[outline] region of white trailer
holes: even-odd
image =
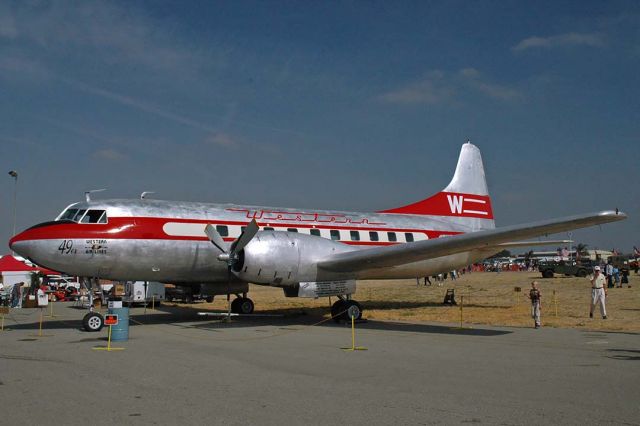
[[[148,304],[153,302],[158,303],[165,301],[165,286],[163,283],[150,281],[128,281],[124,283],[124,294],[123,301],[133,304],[135,303]]]

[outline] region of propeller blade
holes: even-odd
[[[240,252],[253,238],[259,230],[259,226],[254,218],[248,225],[235,243],[233,247],[233,252],[236,253]]]
[[[215,246],[223,253],[227,253],[223,239],[221,235],[217,231],[213,225],[207,224],[205,228],[205,233],[212,243]]]

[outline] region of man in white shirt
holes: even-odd
[[[592,297],[590,311],[590,318],[593,318],[593,314],[596,304],[600,304],[600,311],[603,319],[607,319],[606,309],[605,304],[605,299],[607,294],[606,281],[605,276],[601,273],[601,269],[598,265],[594,269],[594,274],[591,279],[592,291]]]

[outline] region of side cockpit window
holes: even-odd
[[[70,220],[78,223],[87,224],[107,224],[107,217],[106,210],[80,209],[68,209],[62,213],[57,220]]]
[[[90,223],[94,224],[103,223],[107,223],[106,210],[88,210],[85,214],[80,221],[80,223]]]
[[[77,211],[77,212],[71,220],[76,221],[74,222],[79,222],[82,218],[86,212],[86,209],[81,209]]]
[[[78,211],[78,209],[68,209],[60,215],[59,220],[73,220]]]

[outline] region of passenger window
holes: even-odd
[[[397,237],[395,233],[396,232],[389,232],[387,233],[388,237],[388,241],[391,242],[395,242],[397,241]]]
[[[68,209],[61,215],[60,220],[73,220],[78,210],[79,209]]]
[[[310,234],[316,236],[320,236],[320,230],[318,229],[310,229]]]
[[[414,241],[414,237],[412,233],[405,233],[406,242],[412,242]]]
[[[288,233],[289,232],[292,232],[297,233],[298,231],[298,229],[296,228],[287,228]]]
[[[360,238],[359,231],[350,231],[350,237],[352,241],[360,241]]]
[[[227,237],[229,234],[228,226],[224,225],[216,225],[216,229],[219,234],[223,237]]]
[[[275,229],[272,227],[265,227],[264,230],[267,231],[272,231]]]
[[[331,240],[340,240],[340,231],[338,230],[330,230],[330,234]]]
[[[370,241],[376,242],[374,241],[379,241],[379,237],[377,232],[373,231],[370,231],[369,234]]]
[[[100,223],[106,223],[106,211],[102,210],[89,210],[84,216],[81,220],[81,223],[89,223],[93,224]]]

